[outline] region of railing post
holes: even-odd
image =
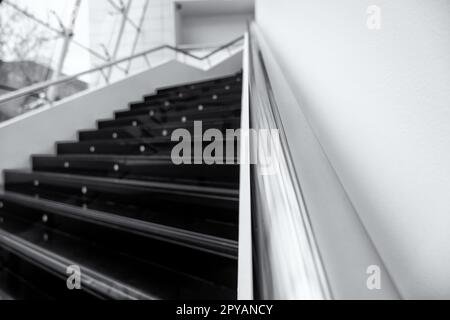
[[[127,4],[127,5],[122,6],[120,11],[122,15],[122,18],[118,36],[115,45],[113,53],[111,57],[112,61],[114,61],[117,57],[118,51],[119,51],[126,24],[128,20],[128,16],[130,8],[131,8],[132,0],[129,0]],[[109,68],[107,72],[107,76],[108,82],[109,82],[112,72],[112,68],[113,67]]]

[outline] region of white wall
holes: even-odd
[[[112,118],[114,110],[126,109],[130,102],[142,100],[143,95],[150,94],[157,88],[223,76],[238,72],[242,67],[242,54],[236,54],[229,59],[207,71],[203,71],[176,61],[172,61],[105,87],[75,96],[62,101],[51,108],[43,108],[5,122],[0,124],[0,173],[5,169],[30,168],[30,155],[54,153],[55,142],[60,141],[73,140],[77,139],[77,130],[95,129],[97,120],[105,118]],[[0,186],[3,182],[3,176],[0,174]]]
[[[384,264],[361,222],[358,215],[324,151],[307,120],[301,106],[297,100],[294,89],[290,84],[269,46],[258,28],[253,25],[252,36],[256,39],[263,56],[285,132],[287,136],[291,155],[295,160],[294,164],[303,195],[305,199],[310,220],[313,226],[316,243],[319,249],[333,299],[397,299],[399,295],[386,270]],[[381,290],[368,290],[366,283],[367,277],[366,270],[369,265],[378,265],[384,275],[381,279]]]
[[[450,70],[450,2],[446,0],[400,0],[394,1],[336,0],[256,0],[256,19],[283,72],[294,90],[296,98],[336,173],[402,297],[407,298],[450,298]],[[382,30],[368,31],[366,24],[368,5],[378,4],[382,10]],[[299,136],[290,137],[291,141],[303,139]],[[339,229],[340,221],[336,218],[334,225]],[[351,234],[342,233],[342,237],[351,237]]]
[[[232,40],[244,34],[247,28],[246,22],[253,20],[253,16],[248,14],[213,14],[215,15],[201,16],[192,15],[185,16],[181,16],[179,23],[178,44],[194,44],[198,45],[205,44],[222,44]]]

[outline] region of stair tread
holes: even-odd
[[[226,93],[228,94],[216,95],[212,94],[208,97],[183,99],[169,99],[147,100],[135,102],[129,105],[130,110],[134,110],[144,108],[151,108],[170,111],[178,108],[179,109],[183,108],[187,109],[198,106],[199,104],[211,106],[222,106],[225,104],[229,104],[241,101],[241,93]]]
[[[1,199],[18,203],[25,204],[29,207],[48,211],[60,215],[68,216],[74,219],[79,219],[96,223],[106,224],[112,227],[150,237],[155,237],[161,240],[171,241],[180,245],[192,247],[233,258],[237,258],[237,241],[232,240],[199,233],[150,222],[110,213],[81,207],[54,201],[42,199],[11,192],[0,192]]]
[[[203,286],[210,287],[214,286],[216,291],[221,289],[210,283],[150,264],[145,264],[134,260],[122,254],[92,244],[86,243],[81,239],[76,239],[49,229],[35,226],[28,228],[22,223],[14,221],[6,231],[3,226],[0,230],[0,244],[8,249],[29,259],[56,274],[67,278],[67,267],[75,265],[80,267],[82,274],[82,284],[84,288],[100,293],[111,299],[151,300],[158,299],[183,298],[178,296],[178,292],[181,286],[188,284],[187,287],[196,288]]]
[[[98,120],[98,126],[114,125],[116,123],[128,122],[130,123],[134,120],[139,120],[157,124],[180,121],[184,117],[190,119],[196,120],[213,119],[213,116],[223,119],[224,115],[228,117],[234,116],[242,110],[240,104],[238,104],[226,108],[222,107],[217,107],[213,109],[203,107],[202,111],[200,111],[196,108],[193,110],[175,110],[170,114],[157,111],[153,111],[152,115],[149,115],[149,112],[144,110],[143,111],[137,110],[133,111],[127,110],[115,113],[117,118],[111,119]],[[118,113],[122,116],[117,117]],[[129,111],[129,115],[125,114]]]
[[[144,112],[151,112],[149,111],[159,112],[163,114],[167,114],[180,112],[185,111],[193,111],[198,110],[198,106],[202,106],[204,110],[209,109],[223,108],[231,105],[235,105],[240,104],[242,99],[241,95],[236,95],[232,97],[226,97],[221,99],[215,100],[209,99],[211,98],[199,99],[194,101],[174,102],[169,105],[163,104],[164,105],[158,104],[155,105],[150,102],[142,101],[137,101],[129,104],[129,108],[118,111],[115,112],[116,116],[120,116],[135,113],[140,114]]]
[[[109,272],[105,270],[100,273],[95,271],[80,261],[77,261],[70,257],[63,256],[59,251],[70,252],[58,246],[64,246],[62,243],[48,242],[45,249],[41,244],[44,240],[38,238],[38,232],[42,230],[37,229],[26,232],[22,230],[18,227],[14,226],[7,231],[0,227],[0,244],[10,250],[26,257],[35,263],[40,264],[49,269],[54,273],[66,276],[66,268],[73,265],[79,265],[84,275],[89,277],[91,281],[85,281],[84,285],[89,287],[94,286],[98,288],[106,288],[113,295],[109,298],[132,299],[155,299],[155,297],[149,295],[108,276],[104,276]],[[99,251],[94,261],[102,256]],[[80,248],[74,245],[72,248]],[[82,262],[88,262],[88,259]],[[53,245],[52,250],[49,248]],[[120,296],[113,296],[117,294]]]
[[[215,197],[213,196],[228,198],[232,200],[237,200],[238,198],[239,191],[235,189],[231,189],[214,187],[190,186],[179,184],[159,182],[144,181],[121,179],[117,179],[79,175],[55,173],[49,172],[36,172],[25,169],[22,170],[12,169],[10,170],[5,170],[4,173],[18,173],[32,175],[38,177],[45,177],[66,180],[99,183],[120,185],[124,187],[126,186],[138,188],[159,189],[165,192],[184,193],[190,193],[193,195]]]
[[[236,122],[240,123],[240,117],[215,118],[211,119],[203,120],[202,119],[198,120],[194,118],[187,118],[185,124],[180,121],[173,121],[165,123],[151,123],[149,124],[145,123],[143,124],[139,122],[140,118],[134,118],[130,119],[129,123],[125,124],[120,124],[114,127],[109,127],[87,130],[81,130],[78,132],[94,132],[103,130],[106,131],[113,131],[118,129],[139,128],[157,129],[174,128],[182,128],[194,126],[193,121],[201,121],[205,125],[219,124],[221,125],[232,122]],[[136,125],[131,124],[136,120]]]
[[[170,136],[162,137],[163,136],[159,136],[157,137],[148,137],[136,139],[131,138],[121,139],[107,140],[103,140],[93,141],[94,142],[104,143],[109,144],[138,144],[136,145],[143,144],[162,143],[173,142]],[[83,144],[88,145],[92,144],[92,141],[62,141],[58,141],[57,144]],[[223,138],[225,139],[217,139],[217,141],[223,141],[230,140],[230,139]],[[195,136],[194,136],[192,140],[194,140]]]
[[[132,205],[111,199],[106,199],[102,197],[80,195],[62,190],[41,190],[30,192],[22,189],[18,190],[14,189],[6,191],[8,195],[15,194],[50,201],[53,203],[60,203],[86,210],[90,210],[109,213],[115,215],[135,220],[148,222],[159,225],[163,225],[221,238],[232,240],[237,240],[238,234],[238,216],[231,214],[223,215],[214,211],[203,212],[197,211],[186,211],[186,209],[174,210],[167,208],[155,206],[149,206],[136,204]],[[9,201],[5,199],[3,205]],[[16,204],[18,202],[10,202]],[[27,214],[31,214],[30,210]]]
[[[139,157],[131,158],[123,158],[119,156],[114,156],[107,158],[98,157],[86,154],[74,157],[60,156],[36,156],[32,157],[32,162],[33,170],[39,172],[49,172],[106,177],[120,179],[151,181],[162,181],[187,185],[219,186],[232,188],[236,188],[239,181],[239,172],[236,158],[225,159],[234,164],[224,165],[209,165],[205,164],[199,165],[176,165],[171,157],[162,158],[156,159]],[[185,159],[179,158],[180,162]],[[194,162],[194,158],[190,161]]]
[[[171,155],[151,155],[147,156],[129,155],[107,155],[91,154],[87,155],[83,154],[63,154],[59,155],[51,154],[46,155],[44,154],[36,154],[31,156],[33,158],[38,158],[53,159],[53,158],[65,160],[75,160],[104,161],[139,164],[143,163],[147,163],[151,164],[155,163],[160,164],[173,164]],[[237,160],[234,157],[233,160]]]
[[[236,79],[241,76],[239,73],[234,75],[230,75],[226,77],[221,77],[193,82],[186,83],[173,86],[163,87],[157,90],[159,92],[165,92],[173,90],[178,90],[181,88],[185,88],[195,86],[206,86],[211,85],[215,83],[232,82],[236,82]]]

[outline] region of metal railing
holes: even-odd
[[[0,96],[0,104],[5,102],[37,92],[47,88],[74,80],[82,76],[88,75],[109,68],[114,67],[124,62],[127,62],[138,58],[145,57],[153,53],[167,49],[177,53],[179,53],[199,61],[205,61],[223,50],[233,46],[239,42],[243,41],[244,36],[241,36],[221,46],[209,53],[203,56],[198,56],[189,52],[189,51],[168,45],[164,45],[153,48],[119,59],[115,61],[103,64],[85,71],[80,72],[76,74],[62,77],[56,80],[47,81],[14,91],[10,93]]]
[[[254,259],[255,299],[330,299],[332,295],[315,239],[300,181],[296,172],[287,137],[263,57],[256,38],[250,29],[249,69],[250,115],[251,128],[259,133],[265,130],[269,135],[266,141],[260,139],[261,135],[258,135],[256,140],[251,140],[253,161],[251,180],[252,190],[252,214]]]

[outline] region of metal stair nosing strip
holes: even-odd
[[[0,246],[13,253],[32,263],[40,266],[52,272],[56,275],[63,279],[67,278],[67,269],[69,266],[78,265],[75,261],[71,261],[61,256],[51,252],[0,229]],[[154,300],[158,299],[132,287],[113,279],[98,273],[86,267],[80,266],[81,271],[82,269],[81,278],[83,288],[95,295],[108,298],[123,300]]]
[[[191,248],[232,259],[237,259],[238,245],[236,241],[198,233],[190,231],[149,222],[121,216],[114,214],[63,204],[55,201],[39,199],[14,193],[7,192],[0,195],[0,199],[23,205],[37,210],[41,210],[55,214],[104,226],[108,226],[117,229],[164,241]]]

